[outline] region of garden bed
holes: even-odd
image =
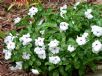
[[[27,10],[23,8],[24,9],[20,10],[18,8],[18,11],[14,9],[11,9],[10,12],[5,12],[4,8],[1,7],[6,7],[1,5],[0,8],[1,8],[0,11],[1,12],[0,15],[0,28],[2,32],[3,30],[5,34],[7,31],[15,29],[15,30],[18,28],[15,28],[13,21],[14,18],[18,16],[20,17],[24,17],[26,15],[27,11]],[[11,71],[8,69],[11,63],[10,61],[5,61],[3,57],[2,52],[0,54],[1,58],[0,65],[0,70],[1,76],[34,76],[31,72],[27,71],[29,72],[20,71],[16,72],[18,71]],[[53,3],[49,3],[52,4],[49,6],[55,8],[56,7]],[[3,45],[2,42],[3,44],[2,40],[4,39],[1,39],[1,47],[3,47]],[[3,48],[0,48],[1,52]],[[45,5],[46,7],[50,4],[47,5],[48,4]],[[19,28],[17,29],[23,29],[21,28],[23,27]],[[57,5],[59,6],[58,3]],[[100,3],[99,1],[98,3]]]

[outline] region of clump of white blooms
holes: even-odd
[[[63,19],[64,18],[64,14],[68,13],[67,12],[67,5],[66,4],[61,7],[60,8],[60,15]]]
[[[40,74],[38,73],[40,72],[36,69],[31,69],[31,72],[36,75]]]
[[[3,49],[4,56],[5,60],[7,60],[11,59],[11,56],[12,54],[10,50]]]
[[[35,43],[36,49],[35,47],[34,51],[38,56],[40,59],[45,59],[46,57],[45,47],[44,42],[44,38],[38,37],[38,39],[35,39]]]
[[[94,26],[91,26],[91,30],[95,36],[99,37],[102,36],[102,27],[96,25],[92,25]]]
[[[76,41],[78,45],[85,45],[87,41],[85,37],[78,37],[78,35]]]
[[[58,47],[59,43],[59,41],[55,39],[49,42],[51,43],[48,44],[50,52],[54,54],[55,54],[59,53],[60,47]]]
[[[68,45],[67,51],[68,49],[69,52],[73,52],[75,49],[76,48],[72,45]]]
[[[16,24],[20,22],[22,20],[20,19],[22,18],[18,17],[14,19],[14,23]]]
[[[74,9],[78,8],[77,7],[80,3],[81,2],[77,2],[76,4],[75,2]]]
[[[87,9],[87,11],[85,11],[85,17],[89,19],[92,19],[93,17],[94,16],[90,13],[92,13],[92,9]]]
[[[13,70],[21,70],[22,68],[22,63],[24,62],[20,61],[18,62],[16,62],[16,66],[11,66],[10,69]]]
[[[4,38],[4,42],[7,46],[7,49],[10,50],[14,50],[15,48],[15,43],[13,41],[15,37],[15,35],[14,37],[11,33],[6,37]]]
[[[29,53],[25,52],[23,52],[22,58],[28,60],[29,60],[31,55]]]
[[[95,40],[92,44],[92,52],[97,54],[98,53],[102,50],[102,45],[100,41],[99,40]]]
[[[4,38],[4,42],[6,45],[6,49],[3,49],[4,57],[6,60],[10,59],[12,54],[12,50],[14,50],[16,46],[15,43],[14,41],[13,43],[13,41],[15,37],[16,36],[14,36],[10,33],[9,35]]]
[[[35,39],[35,45],[38,46],[44,46],[44,38],[38,37],[38,39]]]
[[[21,37],[20,36],[20,40],[19,38],[20,42],[22,42],[23,45],[27,45],[33,40],[30,38],[30,34],[28,33],[26,34]]]
[[[49,58],[49,62],[53,64],[58,64],[61,60],[59,56],[52,56],[50,57]]]
[[[92,25],[89,30],[89,28],[88,28],[90,24],[96,23],[101,24],[99,20],[99,22],[94,22],[97,20],[91,20],[95,17],[94,16],[92,9],[87,9],[84,12],[82,11],[86,9],[74,10],[75,9],[77,9],[80,3],[81,2],[77,2],[73,7],[73,8],[68,9],[68,15],[67,12],[67,6],[66,4],[61,7],[60,8],[60,13],[58,13],[54,15],[52,10],[50,14],[51,15],[51,19],[49,19],[50,16],[43,14],[48,14],[50,12],[48,11],[42,11],[44,10],[43,9],[39,9],[35,7],[31,7],[29,10],[28,14],[31,19],[35,19],[35,21],[30,20],[29,22],[28,20],[30,26],[16,34],[15,31],[11,31],[17,36],[14,35],[14,36],[10,33],[9,35],[4,38],[4,44],[5,49],[3,49],[4,56],[5,60],[9,60],[10,59],[14,61],[16,61],[16,65],[9,68],[12,70],[21,70],[23,67],[23,63],[28,61],[27,65],[24,65],[24,68],[27,69],[29,68],[32,73],[36,75],[39,75],[43,70],[44,69],[46,70],[50,68],[50,67],[53,68],[53,66],[49,66],[51,65],[55,65],[55,68],[54,68],[56,71],[56,65],[59,64],[63,69],[63,65],[66,65],[65,69],[68,66],[71,61],[70,60],[73,60],[73,58],[67,59],[69,57],[73,55],[67,55],[66,51],[71,54],[79,50],[79,51],[83,49],[84,51],[82,55],[85,56],[84,53],[87,53],[90,49],[92,50],[91,53],[95,53],[97,55],[101,50],[102,52],[102,46],[101,39],[99,40],[95,40],[93,43],[92,41],[98,37],[101,38],[102,34],[102,27],[97,25]],[[14,19],[14,24],[16,24],[20,22],[22,18],[18,17]],[[59,25],[57,26],[59,27],[54,27],[53,24]],[[98,14],[100,14],[101,13],[94,14],[96,18]],[[37,14],[38,10],[40,14],[42,12],[42,14],[38,15]],[[88,25],[87,26],[83,27],[83,25],[87,24],[88,22]],[[59,34],[64,34],[65,37],[63,37]],[[15,55],[19,56],[18,59],[15,57],[12,56],[17,56]],[[22,33],[28,32],[28,33],[22,35]],[[86,6],[82,6],[83,8],[88,7]],[[87,31],[82,34],[80,34],[84,31]],[[78,11],[81,11],[81,16],[80,14]],[[98,17],[100,21],[100,16],[98,16]],[[90,42],[92,42],[91,44],[91,48],[90,46]],[[66,60],[69,60],[69,62],[66,62]],[[93,33],[91,36],[90,32]],[[38,37],[35,39],[36,36],[40,36]],[[37,15],[38,16],[36,18],[35,15]],[[82,21],[85,23],[80,23]],[[90,47],[88,48],[83,48],[85,47]],[[34,62],[39,63],[35,65],[36,64]],[[60,20],[55,20],[55,19],[59,19]],[[93,55],[92,56],[89,54],[91,58]],[[35,59],[34,57],[38,56]],[[62,64],[61,61],[61,60],[63,60]],[[48,67],[45,66],[48,64]],[[84,19],[85,17],[85,21],[83,21]],[[32,32],[32,36],[30,35]],[[34,15],[35,18],[33,18]],[[32,59],[33,56],[34,59]],[[33,48],[33,53],[32,51]],[[59,68],[58,65],[57,67]],[[40,69],[38,68],[41,67]],[[39,10],[43,10],[41,11]],[[25,21],[24,23],[26,23]],[[67,31],[68,29],[68,33]],[[34,41],[33,39],[34,37]],[[81,19],[83,20],[80,20]],[[60,24],[57,24],[58,23]],[[49,33],[46,33],[47,32]],[[53,34],[55,35],[52,35]],[[69,45],[66,45],[67,44]],[[77,47],[78,46],[80,47]],[[80,52],[79,53],[80,55]],[[12,57],[14,58],[11,58]],[[21,60],[23,61],[20,61]],[[39,61],[40,60],[42,61]],[[49,64],[50,62],[50,65]],[[33,68],[30,68],[31,67]]]
[[[45,59],[46,57],[46,55],[45,48],[41,47],[36,47],[34,50],[34,51],[38,56],[40,59]]]
[[[58,54],[60,49],[60,47],[58,47],[59,43],[59,41],[55,39],[56,40],[49,41],[51,42],[47,45],[49,45],[49,49],[51,53],[56,54]],[[60,61],[60,57],[58,56],[50,56],[49,58],[49,62],[54,64],[58,64]]]
[[[32,17],[38,12],[38,8],[34,7],[32,7],[29,9],[28,16],[29,14],[31,18]]]
[[[61,31],[66,31],[68,28],[69,24],[65,22],[61,22],[59,26]]]

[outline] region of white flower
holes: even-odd
[[[88,14],[92,13],[92,9],[87,9],[86,14]]]
[[[13,71],[17,70],[17,68],[13,66],[9,67],[9,69]]]
[[[60,49],[59,47],[49,47],[49,50],[54,54],[58,54]]]
[[[102,48],[102,45],[100,41],[98,40],[97,40],[93,42],[92,45],[92,52],[95,53],[99,53],[100,50],[101,52]]]
[[[3,53],[5,53],[9,50],[4,49],[3,48]]]
[[[41,47],[36,47],[34,50],[34,51],[38,56],[40,59],[45,59],[46,57],[45,48]]]
[[[22,68],[22,63],[24,62],[20,61],[18,62],[16,62],[16,69],[17,69],[21,70]]]
[[[86,32],[82,35],[82,37],[87,38],[89,34]]]
[[[91,14],[89,14],[85,16],[89,19],[92,19],[93,17],[93,15]]]
[[[78,35],[76,41],[78,45],[83,45],[87,43],[85,42],[87,42],[85,37],[78,37]]]
[[[9,42],[7,45],[7,49],[10,50],[14,50],[15,48],[15,43],[13,42]]]
[[[35,53],[38,54],[43,51],[45,51],[44,48],[40,47],[36,47],[34,50]]]
[[[54,64],[58,64],[61,60],[59,56],[52,56],[50,57],[49,58],[49,62]]]
[[[20,19],[22,18],[18,17],[14,19],[14,23],[16,24],[20,22],[22,20]]]
[[[75,47],[71,45],[68,45],[68,46],[67,50],[71,52],[73,52],[75,49]]]
[[[102,36],[102,27],[96,26],[98,25],[95,25],[91,26],[91,28],[93,30],[91,30],[95,36],[99,37]]]
[[[32,18],[38,11],[38,8],[34,7],[31,7],[29,10],[28,16],[29,14]]]
[[[9,35],[4,38],[4,43],[9,44],[7,43],[12,42],[15,37],[10,33]]]
[[[38,46],[44,46],[44,38],[38,37],[38,39],[35,39],[35,45]]]
[[[33,40],[30,38],[25,38],[23,42],[23,45],[27,45]]]
[[[60,30],[62,31],[66,31],[68,28],[69,24],[65,22],[61,22],[60,25]]]
[[[64,6],[60,7],[60,15],[63,19],[65,17],[63,15],[67,13],[67,5],[62,5]]]
[[[20,36],[20,40],[19,38],[20,42],[22,42],[23,45],[27,45],[33,40],[30,38],[30,34],[28,34],[30,33],[26,34],[21,37]]]
[[[36,75],[40,74],[38,73],[40,72],[36,69],[31,69],[31,72]]]
[[[90,13],[92,13],[92,9],[87,9],[87,11],[85,13],[85,17],[89,18],[87,19],[92,19],[93,17],[94,16]]]
[[[43,51],[39,53],[38,56],[40,59],[45,59],[46,57],[46,55],[45,51]]]
[[[58,46],[59,45],[59,41],[55,39],[51,41],[50,41],[49,45],[48,43],[49,47],[53,48]]]
[[[12,66],[8,68],[11,68],[9,69],[13,71],[17,70],[21,70],[22,68],[22,63],[24,62],[20,61],[18,62],[16,62],[16,66]]]
[[[28,60],[29,60],[31,55],[29,53],[25,52],[23,52],[22,58]]]
[[[7,60],[11,59],[11,55],[12,55],[11,51],[6,50],[6,52],[4,54],[4,58]]]
[[[77,7],[80,3],[81,2],[77,2],[76,4],[75,2],[74,9],[78,8]]]

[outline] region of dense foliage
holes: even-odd
[[[100,5],[95,5],[77,2],[74,6],[70,6],[64,5],[59,9],[61,10],[55,11],[51,8],[47,9],[43,8],[41,5],[39,5],[35,7],[31,7],[28,12],[27,16],[23,18],[18,17],[14,19],[15,26],[18,27],[24,26],[24,29],[11,31],[9,35],[4,39],[5,44],[5,48],[3,51],[5,54],[5,58],[6,60],[10,59],[12,61],[16,63],[16,66],[9,67],[13,70],[21,69],[30,70],[35,74],[40,74],[38,73],[47,74],[50,76],[71,76],[74,69],[78,69],[79,71],[79,76],[84,76],[85,70],[86,70],[86,66],[90,67],[93,71],[95,68],[95,62],[102,59],[102,51],[101,53],[102,47],[102,10],[102,6]]]

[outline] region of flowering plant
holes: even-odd
[[[27,16],[23,18],[18,18],[20,17],[15,18],[14,21],[16,27],[25,26],[25,28],[18,31],[13,30],[10,33],[4,40],[5,45],[5,49],[3,51],[5,55],[5,59],[8,60],[10,59],[11,61],[15,62],[16,66],[13,66],[9,68],[12,70],[23,69],[32,71],[32,73],[37,74],[37,75],[41,73],[46,73],[50,76],[60,76],[58,75],[67,76],[71,76],[72,74],[73,69],[75,69],[79,70],[79,76],[84,76],[85,70],[86,70],[86,66],[91,67],[93,70],[95,66],[95,62],[101,59],[102,59],[102,51],[101,53],[102,47],[102,22],[101,13],[102,15],[101,9],[102,9],[101,5],[93,5],[84,3],[80,4],[80,1],[73,6],[66,7],[68,6],[66,5],[61,6],[59,12],[53,11],[53,9],[45,9],[40,5],[33,7],[30,8]]]

